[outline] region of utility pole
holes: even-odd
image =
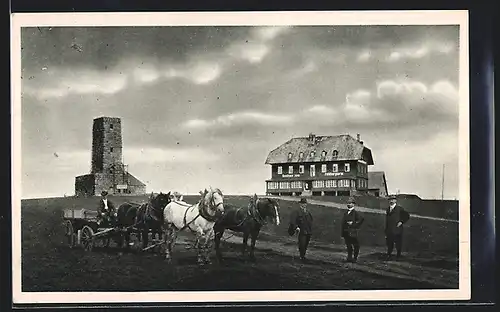
[[[442,194],[441,198],[442,196],[442,202],[444,199],[444,189],[445,173],[445,164],[443,164],[442,171]]]

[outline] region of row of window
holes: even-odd
[[[316,170],[316,165],[310,165],[310,174],[311,176],[315,176]],[[331,172],[339,172],[338,164],[332,164],[331,168]],[[350,172],[350,165],[351,164],[348,163],[344,164],[344,172]],[[322,164],[321,167],[321,171],[322,173],[326,173],[328,168],[327,169],[327,164]],[[299,175],[304,173],[304,165],[299,165],[298,170]],[[288,166],[288,174],[294,174],[294,166]],[[283,168],[282,166],[278,166],[277,171],[278,174],[283,174]],[[365,166],[361,166],[362,168]]]
[[[328,180],[312,181],[312,188],[335,188],[337,187],[342,188],[356,188],[356,180],[350,179],[340,179],[338,180]],[[299,189],[303,187],[303,181],[281,181],[279,182],[267,182],[267,190],[284,189]],[[367,188],[367,181],[359,178],[358,183],[358,188]]]
[[[338,157],[338,151],[336,150],[335,149],[332,153],[332,157],[334,158]],[[321,157],[323,158],[327,156],[327,151],[324,151],[324,149],[321,153]],[[310,153],[310,157],[313,158],[315,157],[316,153],[316,151],[311,151]],[[304,158],[304,154],[303,152],[299,152],[299,159],[303,159]],[[292,159],[293,157],[293,153],[291,152],[289,153],[288,154],[288,160]]]

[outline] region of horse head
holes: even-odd
[[[257,206],[259,210],[259,212],[263,218],[271,218],[273,223],[278,226],[279,226],[280,222],[279,207],[279,201],[275,199],[269,198],[264,198],[260,200]]]
[[[206,188],[203,192],[200,192],[201,196],[200,202],[202,202],[205,208],[210,215],[214,215],[218,214],[220,215],[224,214],[223,195],[219,188],[215,188],[214,190],[211,186],[208,191]]]
[[[165,193],[160,192],[158,195],[151,200],[156,209],[164,209],[171,201],[171,192]]]

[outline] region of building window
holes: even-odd
[[[326,151],[322,151],[321,156],[323,158],[325,158],[327,154],[327,152]]]
[[[351,181],[351,188],[355,188],[356,187],[355,182],[355,180],[351,180],[350,183]]]
[[[348,164],[344,164],[344,170],[345,172],[349,172],[350,170],[350,164],[346,163]]]
[[[268,182],[268,189],[278,189],[278,182]]]
[[[304,153],[302,152],[299,153],[299,157],[301,160],[304,156]]]
[[[310,165],[310,176],[313,177],[315,176],[315,165]]]
[[[111,147],[110,150],[110,152],[113,152],[113,147]]]
[[[289,166],[288,169],[288,174],[293,174],[293,166]]]
[[[291,188],[298,189],[298,188],[302,188],[302,184],[301,181],[292,181],[291,184]]]
[[[311,151],[310,153],[310,157],[313,158],[315,157],[315,151]]]
[[[336,187],[336,180],[328,180],[325,182],[325,186],[328,188],[331,188]]]
[[[290,183],[288,182],[279,182],[279,188],[282,189],[289,189],[290,187]]]
[[[277,171],[278,174],[282,174],[282,166],[278,166]]]
[[[342,180],[338,180],[338,187],[349,187],[350,183],[349,180],[343,179]]]
[[[288,154],[288,160],[290,161],[292,159],[293,155],[291,152],[289,153]]]
[[[324,181],[320,180],[321,181],[313,181],[313,187],[316,188],[324,188],[325,186],[325,185]]]
[[[299,168],[299,173],[302,174],[304,173],[304,165],[300,165]]]
[[[110,124],[110,129],[113,129],[113,124]]]
[[[338,164],[333,164],[332,167],[332,172],[338,172]]]
[[[334,150],[332,154],[333,157],[336,158],[338,157],[338,151],[336,150]]]
[[[322,164],[321,168],[321,172],[324,173],[326,173],[327,169],[327,165],[326,164]]]

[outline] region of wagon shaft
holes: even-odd
[[[93,237],[96,237],[101,236],[110,232],[112,232],[116,230],[113,228],[108,228],[110,229],[106,229],[102,231],[98,232],[94,234],[93,233]]]
[[[142,251],[146,251],[161,245],[165,244],[165,242],[163,241],[161,241],[157,243],[147,247],[143,249],[142,250]]]

